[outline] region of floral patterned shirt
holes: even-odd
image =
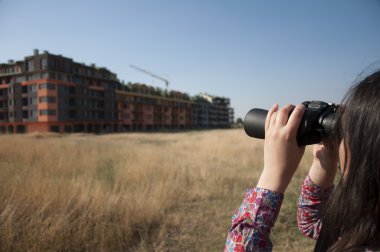
[[[248,189],[245,195],[243,202],[232,218],[232,226],[227,237],[224,252],[246,251],[272,251],[272,243],[269,237],[272,226],[273,227],[280,210],[284,196],[280,193],[260,188]],[[308,176],[302,186],[302,190],[299,201],[298,212],[298,221],[301,232],[307,236],[315,239],[318,237],[321,225],[320,216],[318,211],[331,193],[333,187],[323,189],[314,184]]]
[[[327,188],[322,188],[317,185],[313,182],[309,176],[307,176],[302,186],[301,194],[299,198],[297,216],[298,226],[302,234],[313,239],[317,240],[321,229],[322,223],[320,213],[321,215],[321,209],[326,201],[327,201],[333,190],[334,186]]]

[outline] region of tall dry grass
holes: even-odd
[[[0,136],[0,251],[222,251],[233,211],[241,204],[245,189],[255,185],[262,168],[263,147],[262,141],[249,138],[239,129],[179,133],[131,134],[121,134],[97,136],[87,135],[59,135],[41,134],[6,136]],[[315,243],[299,234],[296,223],[296,202],[301,184],[311,160],[308,150],[286,194],[283,206],[272,235],[275,251],[310,251]]]

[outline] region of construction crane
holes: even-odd
[[[132,65],[130,65],[130,67],[135,69],[146,74],[151,76],[164,82],[166,87],[166,90],[168,90],[169,86],[169,82],[168,80],[161,77],[148,71],[136,66]]]

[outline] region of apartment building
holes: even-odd
[[[55,55],[45,51],[41,53],[35,49],[33,55],[19,61],[10,60],[6,63],[0,64],[0,133],[53,132],[67,133],[78,132],[98,133],[105,132],[141,131],[228,127],[233,121],[233,110],[230,106],[228,98],[212,96],[203,94],[193,97],[178,91],[165,91],[142,84],[122,84],[118,79],[116,74],[103,67],[75,62],[70,58],[59,55]]]
[[[170,130],[177,129],[189,129],[193,127],[191,120],[191,114],[193,103],[188,95],[180,92],[173,91],[167,92],[142,84],[130,84],[122,86],[120,90],[116,90],[119,113],[119,120],[123,131],[134,130],[162,130],[166,129]]]

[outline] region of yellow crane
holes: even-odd
[[[144,73],[151,76],[164,82],[166,87],[166,90],[168,90],[169,86],[169,82],[168,80],[157,75],[141,68],[133,65],[130,65],[130,67],[134,69]]]

